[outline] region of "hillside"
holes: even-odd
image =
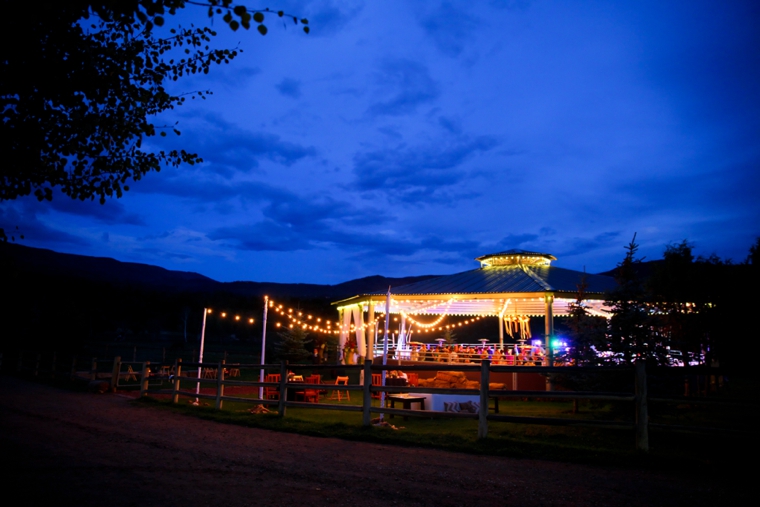
[[[33,274],[39,277],[77,279],[123,287],[171,293],[226,293],[247,297],[260,297],[266,295],[282,298],[315,298],[341,299],[363,293],[381,291],[390,286],[395,287],[435,277],[433,275],[399,278],[386,277],[375,275],[332,285],[243,281],[231,282],[219,282],[198,273],[170,270],[146,264],[119,261],[111,258],[93,257],[55,252],[51,250],[35,248],[14,244],[1,244],[3,265],[19,275]]]

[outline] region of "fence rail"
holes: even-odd
[[[634,430],[636,449],[649,450],[649,429],[705,433],[726,432],[739,435],[747,433],[735,430],[649,422],[648,403],[710,405],[718,407],[732,406],[745,407],[749,402],[707,399],[688,396],[648,396],[648,371],[642,361],[633,367],[559,367],[537,366],[529,368],[530,373],[538,373],[550,377],[555,374],[622,374],[631,376],[633,392],[567,391],[552,390],[552,383],[547,381],[547,391],[492,389],[489,380],[492,373],[526,373],[526,367],[494,364],[485,359],[479,364],[420,364],[397,366],[366,363],[362,365],[308,364],[259,364],[191,362],[184,363],[179,358],[172,364],[124,361],[118,356],[110,360],[71,357],[66,360],[54,353],[47,354],[19,352],[15,363],[17,372],[43,378],[75,378],[91,381],[108,382],[111,389],[140,389],[140,396],[167,395],[175,404],[182,397],[214,401],[215,408],[222,409],[225,402],[244,403],[274,407],[280,416],[285,416],[288,408],[301,408],[361,412],[363,425],[370,426],[372,414],[430,417],[468,418],[478,420],[478,438],[487,438],[489,421],[528,424],[572,426]],[[489,412],[490,399],[494,400],[497,413],[499,398],[526,398],[556,400],[586,400],[633,403],[635,419],[630,422],[561,418],[519,416]],[[461,413],[433,410],[414,410],[372,405],[373,393],[383,396],[401,393],[416,394],[477,396],[480,401],[477,413]],[[400,369],[407,373],[438,371],[479,373],[479,388],[442,388],[423,386],[373,385],[372,374]],[[288,392],[295,390],[336,390],[358,393],[362,404],[313,403],[288,399]],[[295,382],[288,381],[288,372],[305,370],[352,372],[360,378],[358,383],[344,385]],[[703,366],[650,369],[657,375],[721,375],[720,370]],[[255,380],[233,380],[226,378],[227,371],[277,372],[280,376],[278,383]],[[260,389],[258,398],[225,395],[225,387],[248,387]],[[264,388],[273,389],[274,400],[260,396]],[[12,362],[0,355],[0,366],[8,370]],[[214,393],[200,392],[200,386],[215,386]],[[211,374],[212,378],[203,378],[203,372]],[[172,388],[163,387],[169,381]]]

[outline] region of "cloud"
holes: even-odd
[[[170,135],[164,140],[155,141],[161,148],[184,149],[199,154],[214,172],[229,178],[237,172],[249,172],[257,168],[260,160],[265,159],[287,166],[291,165],[305,158],[316,156],[316,148],[285,141],[278,135],[266,132],[252,132],[225,120],[219,114],[207,113],[201,116],[188,117],[187,124],[180,123],[181,136]]]
[[[489,0],[488,4],[498,9],[517,10],[524,10],[528,8],[531,4],[531,0]]]
[[[618,246],[622,231],[605,231],[590,238],[572,237],[564,239],[555,254],[558,257],[569,257],[577,255],[582,255],[587,258],[593,258],[593,252],[613,246]]]
[[[428,68],[420,63],[407,60],[394,60],[382,62],[377,78],[378,94],[381,98],[371,104],[367,111],[369,115],[376,117],[384,115],[395,116],[409,114],[415,112],[418,106],[434,101],[439,95],[439,86],[430,76]]]
[[[220,241],[232,248],[250,251],[305,251],[319,249],[325,250],[334,249],[347,253],[363,254],[370,258],[376,255],[411,256],[422,251],[446,253],[478,252],[477,243],[469,240],[447,239],[434,233],[420,235],[396,232],[396,218],[385,211],[371,207],[360,207],[350,203],[323,196],[315,197],[281,193],[278,199],[269,202],[261,208],[263,219],[250,223],[219,227],[208,233],[207,237],[213,241]]]
[[[217,175],[204,174],[203,170],[188,171],[173,169],[166,169],[158,176],[144,178],[135,188],[134,192],[138,193],[172,195],[199,204],[221,204],[236,199],[244,203],[259,203],[271,201],[288,200],[298,198],[293,193],[265,182],[251,181],[238,182],[222,178]]]
[[[465,10],[454,6],[451,2],[444,2],[433,11],[422,18],[421,24],[426,33],[431,37],[436,47],[445,55],[455,58],[461,54],[467,42],[471,40],[471,36],[480,23]]]
[[[17,202],[0,204],[0,222],[9,238],[12,234],[18,239],[22,234],[25,240],[18,240],[20,244],[28,244],[36,246],[50,245],[57,246],[62,244],[68,246],[85,247],[91,245],[88,241],[78,236],[54,229],[39,220],[33,204],[21,203]],[[41,209],[45,209],[48,203],[38,203],[34,202]]]
[[[478,153],[489,151],[498,144],[496,140],[488,136],[473,137],[461,136],[456,138],[429,144],[425,146],[411,147],[400,145],[392,149],[382,149],[357,153],[354,157],[353,171],[356,179],[352,186],[361,191],[383,191],[393,200],[403,200],[415,197],[434,199],[442,194],[446,188],[461,183],[470,173],[458,167]]]
[[[525,249],[525,244],[534,242],[539,238],[539,234],[510,234],[501,239],[496,245],[499,250],[520,249]]]
[[[146,225],[145,220],[140,216],[134,213],[128,213],[122,203],[114,199],[110,199],[106,203],[102,205],[95,201],[80,201],[59,195],[46,205],[56,211],[79,216],[92,218],[107,224]]]
[[[280,93],[285,96],[296,99],[300,98],[302,93],[301,90],[301,84],[300,80],[289,78],[284,78],[281,82],[276,85],[275,86]]]
[[[435,235],[427,235],[420,238],[401,237],[396,234],[380,234],[367,231],[366,227],[361,229],[344,228],[342,223],[325,220],[316,220],[307,224],[295,224],[266,219],[257,223],[219,228],[209,234],[209,239],[226,241],[229,245],[242,250],[255,251],[304,251],[320,249],[334,249],[344,253],[353,253],[356,259],[368,260],[378,256],[410,257],[421,252],[429,252],[443,254],[472,255],[480,250],[477,242],[466,240],[447,240]]]
[[[233,66],[219,66],[211,71],[208,75],[198,76],[192,76],[196,79],[188,82],[194,84],[197,79],[198,87],[208,87],[209,83],[213,83],[214,90],[218,86],[222,86],[228,89],[239,89],[244,86],[256,76],[262,73],[261,68],[248,66],[244,68],[233,63]]]
[[[339,5],[332,1],[326,1],[316,2],[307,8],[308,19],[311,30],[309,35],[314,37],[327,36],[332,36],[339,32],[348,25],[351,21],[357,17],[364,7],[356,2],[343,3]]]
[[[457,120],[441,116],[438,120],[439,123],[444,129],[453,134],[458,135],[462,134],[462,129],[461,122]]]

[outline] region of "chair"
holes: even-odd
[[[374,386],[381,386],[382,384],[382,374],[372,374],[372,378],[371,383]],[[381,393],[379,392],[371,392],[371,397],[375,399],[380,399],[381,397]]]
[[[280,399],[279,387],[264,386],[264,395],[265,399]],[[267,374],[265,378],[265,382],[271,382],[280,384],[281,379],[281,374]]]
[[[336,399],[341,402],[341,397],[345,392],[345,398],[350,401],[350,394],[348,390],[334,389],[331,394],[330,400]],[[339,376],[336,378],[335,385],[338,386],[342,385],[344,386],[348,385],[348,376]]]
[[[306,402],[312,401],[315,403],[319,403],[319,389],[315,388],[307,388],[295,392],[296,400],[302,398]],[[312,375],[305,378],[304,383],[307,384],[320,384],[321,375]]]

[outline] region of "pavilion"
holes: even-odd
[[[606,293],[617,286],[613,277],[597,275],[551,266],[556,258],[550,254],[515,250],[479,256],[480,268],[435,278],[391,289],[389,308],[387,304],[388,295],[384,293],[362,294],[334,303],[339,311],[341,324],[340,351],[348,339],[353,319],[359,357],[369,357],[377,339],[378,327],[375,323],[375,314],[388,312],[399,317],[399,336],[403,337],[408,326],[415,325],[419,328],[435,328],[448,316],[498,317],[500,346],[503,350],[505,329],[510,335],[513,328],[524,332],[529,318],[543,316],[545,321],[545,337],[554,336],[554,316],[569,316],[572,303],[577,300],[580,286],[584,284],[584,306],[591,315],[608,317],[608,309],[604,304]],[[422,315],[437,317],[431,322],[418,321],[416,317]]]

